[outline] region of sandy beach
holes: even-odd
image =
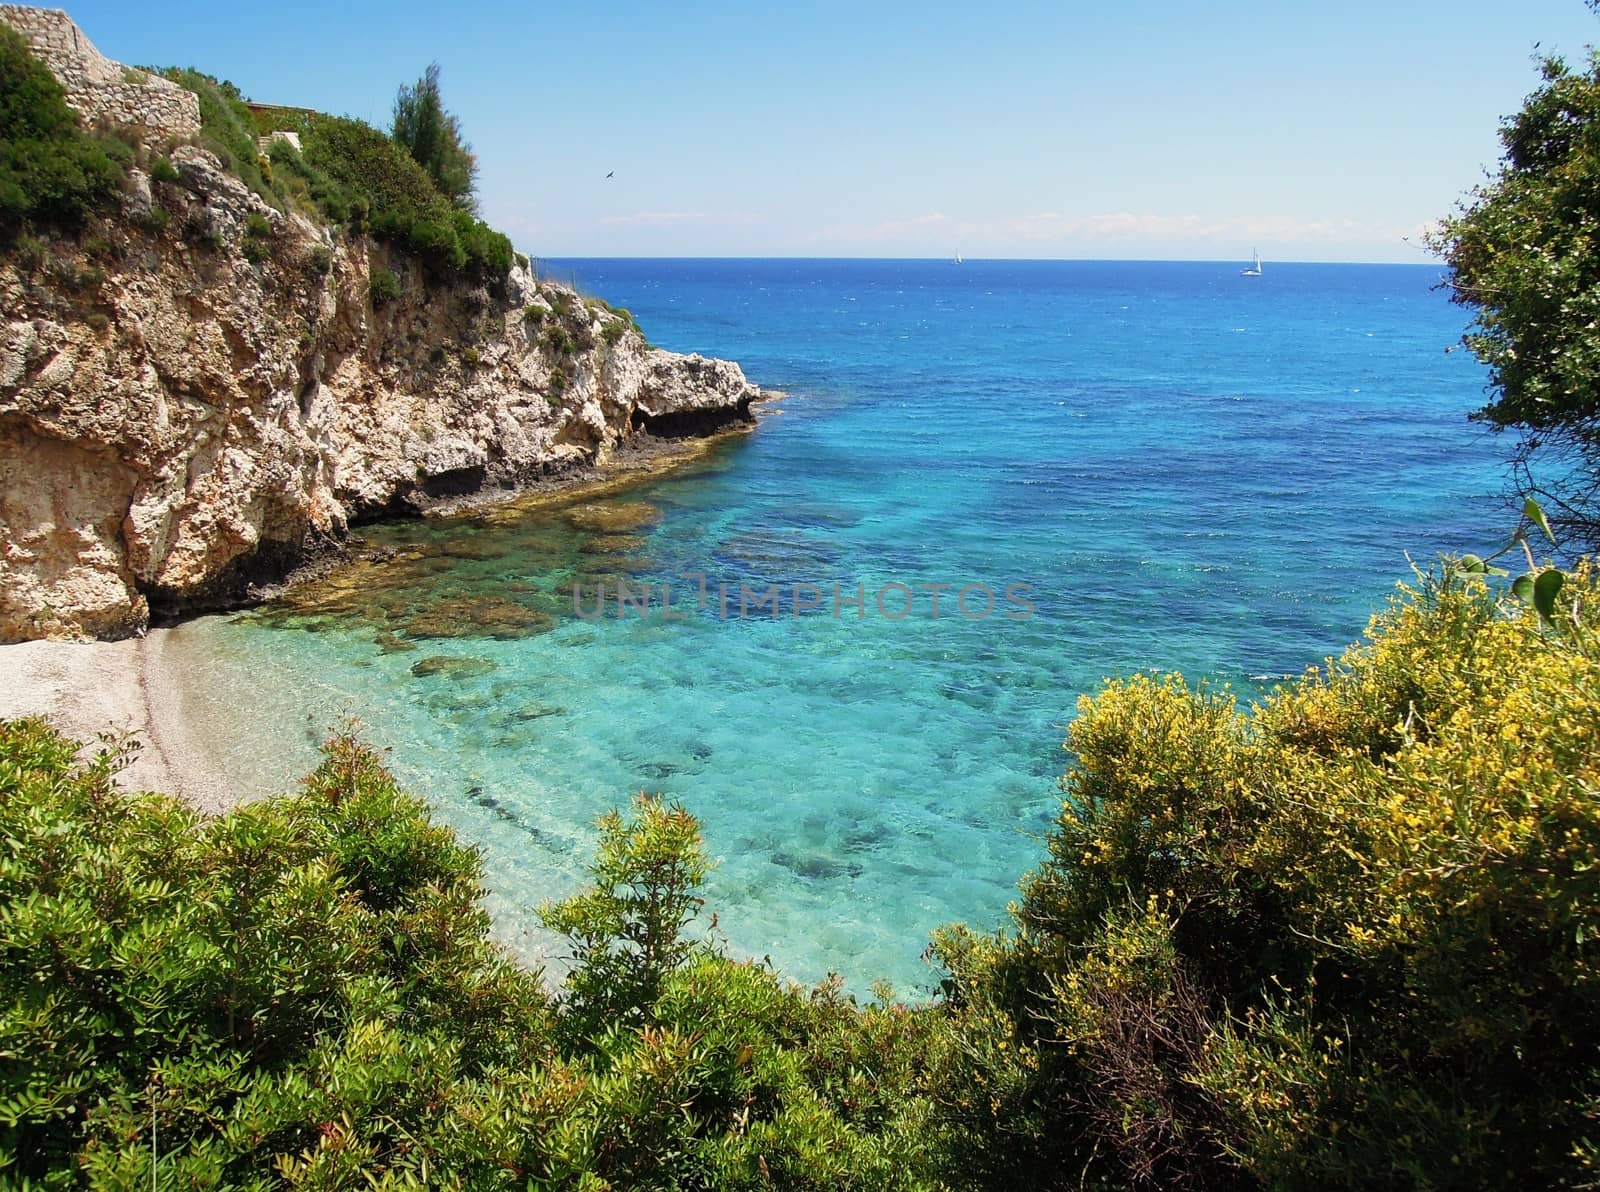
[[[94,748],[100,733],[133,733],[140,747],[132,763],[118,777],[126,789],[159,791],[180,797],[202,810],[219,813],[238,801],[230,784],[217,772],[206,750],[185,732],[176,679],[163,664],[164,642],[170,630],[156,629],[143,637],[111,642],[37,641],[0,645],[0,720],[41,714],[61,732]]]

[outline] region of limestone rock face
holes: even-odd
[[[172,153],[179,181],[160,183],[135,170],[119,216],[0,266],[0,642],[44,636],[112,636],[140,630],[152,613],[232,604],[251,583],[277,578],[321,543],[337,540],[354,519],[413,511],[464,492],[516,487],[545,474],[598,461],[642,429],[661,435],[698,434],[747,418],[760,393],[733,363],[651,349],[628,319],[517,266],[505,278],[444,282],[375,239],[338,234],[265,205],[201,149],[185,145]],[[375,306],[369,288],[380,269],[396,276],[400,297]],[[269,221],[268,236],[246,226],[252,214]]]

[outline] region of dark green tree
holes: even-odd
[[[432,63],[414,85],[401,85],[396,97],[392,135],[429,174],[441,192],[462,210],[473,210],[477,162],[469,144],[463,141],[458,119],[444,110],[439,83],[440,69],[438,63]]]
[[[1600,545],[1600,225],[1600,58],[1592,50],[1581,70],[1554,56],[1542,60],[1542,83],[1500,130],[1504,154],[1497,174],[1466,197],[1460,209],[1432,234],[1429,245],[1446,259],[1454,301],[1477,311],[1464,342],[1490,369],[1492,399],[1473,416],[1498,429],[1522,434],[1513,459],[1525,494],[1539,496],[1567,543],[1578,548]]]

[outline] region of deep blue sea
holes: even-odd
[[[858,990],[878,976],[915,990],[934,979],[919,957],[930,929],[951,919],[996,927],[1059,808],[1065,722],[1107,675],[1174,670],[1232,684],[1243,699],[1352,642],[1414,560],[1500,542],[1513,522],[1502,502],[1501,445],[1465,417],[1483,398],[1483,371],[1454,345],[1466,318],[1435,288],[1435,267],[1274,264],[1246,279],[1236,263],[597,260],[556,263],[552,271],[632,311],[657,345],[738,359],[753,381],[788,394],[758,429],[695,467],[587,510],[500,514],[488,521],[375,527],[370,536],[402,553],[319,610],[199,619],[180,628],[170,646],[192,680],[190,716],[250,790],[284,787],[315,762],[314,745],[340,714],[356,714],[408,783],[483,850],[501,935],[536,954],[543,945],[528,908],[581,883],[598,813],[643,789],[679,799],[700,818],[718,867],[706,894],[731,947],[809,980],[837,970]],[[654,583],[650,615],[574,616],[571,585]],[[741,584],[756,598],[777,583],[783,604],[738,611]],[[428,633],[485,608],[477,629]],[[662,613],[660,583],[673,583],[676,620]],[[554,618],[529,633],[523,609]]]

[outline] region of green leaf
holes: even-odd
[[[1513,593],[1521,600],[1531,605],[1533,601],[1534,591],[1534,580],[1532,574],[1525,574],[1513,580],[1512,589]]]
[[[1464,554],[1458,562],[1458,568],[1462,573],[1471,574],[1483,574],[1486,570],[1485,561],[1479,556],[1472,554]]]
[[[1549,623],[1554,620],[1555,602],[1565,582],[1564,573],[1558,569],[1552,568],[1540,573],[1534,580],[1532,602],[1542,619]]]
[[[1528,498],[1525,502],[1523,516],[1529,521],[1540,528],[1551,541],[1556,540],[1547,519],[1539,503],[1532,498]]]

